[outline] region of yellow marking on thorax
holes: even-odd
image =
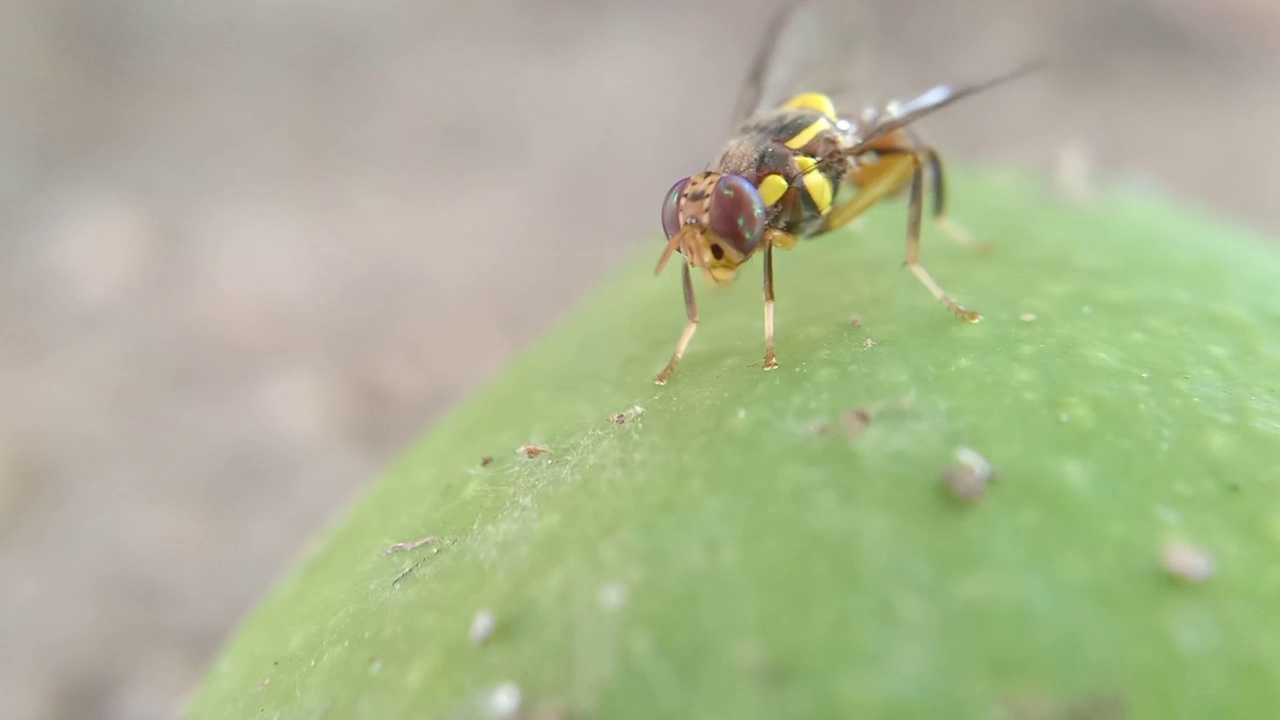
[[[807,192],[814,203],[819,213],[825,215],[832,207],[833,191],[831,183],[824,175],[814,169],[817,163],[813,157],[798,155],[795,160],[802,173],[802,181]]]
[[[789,185],[785,178],[777,174],[770,174],[762,179],[759,184],[758,189],[761,199],[766,207],[772,206],[779,200],[789,187]]]
[[[815,92],[808,92],[795,95],[782,104],[784,108],[805,108],[819,111],[829,120],[836,121],[837,117],[833,102],[829,96]]]
[[[821,117],[812,123],[784,143],[789,148],[793,150],[797,150],[803,147],[816,137],[819,133],[832,128],[831,122],[826,117]]]

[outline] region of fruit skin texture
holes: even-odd
[[[875,208],[861,226],[777,255],[779,370],[761,371],[761,291],[748,266],[727,291],[698,286],[702,322],[689,352],[667,386],[652,385],[684,323],[678,272],[651,275],[656,239],[498,377],[430,429],[251,614],[212,667],[188,709],[189,718],[484,718],[501,683],[515,683],[524,717],[613,718],[1188,718],[1269,716],[1280,698],[1280,248],[1236,226],[1127,187],[1099,187],[1089,203],[1063,203],[1025,174],[960,170],[950,176],[951,214],[995,251],[986,257],[958,247],[926,223],[922,262],[958,301],[985,313],[976,326],[951,317],[902,267],[905,209],[899,201]],[[978,451],[997,472],[980,497],[961,502],[941,479],[961,447]],[[1189,542],[1213,556],[1215,573],[1194,583],[1164,570],[1160,554],[1166,542]],[[491,634],[473,643],[472,620],[482,609],[492,612]],[[857,407],[871,419],[854,437],[841,417]],[[402,552],[379,554],[390,545],[431,535],[439,539]],[[528,442],[547,447],[534,458],[514,451]]]

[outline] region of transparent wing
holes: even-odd
[[[997,87],[1044,68],[1049,63],[1044,58],[1036,58],[1005,73],[980,82],[957,86],[947,83],[938,84],[904,102],[895,103],[886,110],[869,129],[859,132],[860,143],[854,146],[853,151],[857,152],[879,137],[911,124],[919,119],[959,100]]]
[[[874,58],[866,34],[871,26],[864,0],[782,0],[782,4],[771,19],[751,63],[731,119],[734,128],[757,112],[777,105],[796,93],[814,91],[831,96],[841,114],[856,114],[864,104],[877,102],[872,84],[877,71],[872,65]]]

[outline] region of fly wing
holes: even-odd
[[[1042,69],[1049,63],[1045,58],[1036,58],[1002,74],[974,83],[959,86],[946,83],[936,85],[908,100],[894,105],[878,118],[875,124],[859,133],[859,143],[852,149],[856,153],[879,137],[911,124],[921,118],[964,98],[990,90]]]
[[[757,112],[776,106],[799,92],[819,92],[831,96],[841,114],[857,113],[865,102],[874,102],[869,81],[875,77],[870,46],[863,35],[869,26],[862,0],[785,0],[771,19],[751,64],[732,116],[734,129]]]

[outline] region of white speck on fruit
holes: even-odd
[[[1058,195],[1069,202],[1081,202],[1088,199],[1092,194],[1092,186],[1091,177],[1095,163],[1093,150],[1084,142],[1077,140],[1063,145],[1056,151],[1053,166],[1053,178],[1055,190]]]
[[[625,604],[627,597],[627,592],[625,587],[621,583],[611,582],[601,587],[598,598],[599,605],[604,610],[612,612],[618,610]]]
[[[509,681],[500,684],[489,691],[484,699],[484,708],[488,717],[495,718],[508,718],[515,717],[520,708],[522,699],[522,691],[518,684]]]
[[[490,610],[482,609],[477,612],[473,617],[470,628],[469,635],[470,642],[474,645],[478,645],[490,637],[495,629],[496,623],[494,615]]]
[[[1188,582],[1202,582],[1213,576],[1216,571],[1214,559],[1211,554],[1202,548],[1188,543],[1173,542],[1164,544],[1162,552],[1162,564],[1167,573]]]

